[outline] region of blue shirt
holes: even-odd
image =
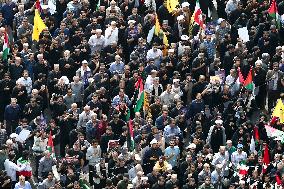
[[[20,185],[19,181],[15,186],[15,189],[32,189],[30,183],[27,181],[25,181],[25,185],[24,186]]]
[[[123,73],[124,71],[124,63],[122,62],[118,63],[114,62],[110,65],[109,71],[113,74],[116,72],[119,73]]]
[[[6,19],[7,23],[7,24],[11,26],[13,22],[14,17],[14,13],[13,8],[17,7],[16,6],[15,3],[11,2],[12,3],[4,4],[1,10],[2,13],[4,18]]]
[[[164,132],[165,142],[168,144],[169,143],[172,137],[177,137],[178,135],[178,138],[181,134],[181,131],[179,127],[177,126],[172,127],[169,125],[168,125],[164,128]]]
[[[180,154],[180,150],[178,146],[174,146],[173,148],[169,146],[169,148],[168,146],[165,150],[165,156],[172,157],[166,161],[170,164],[171,164],[172,168],[173,167],[177,166],[179,154]],[[174,155],[173,156],[173,157],[170,156]]]
[[[205,39],[204,44],[207,50],[208,56],[210,59],[214,58],[214,56],[216,52],[216,43],[214,39],[210,41],[206,40]]]
[[[112,106],[115,107],[119,105],[121,101],[120,96],[118,95],[114,97],[112,101]],[[131,101],[130,101],[128,96],[126,95],[124,95],[124,99],[123,99],[129,108],[130,104],[131,106]]]
[[[21,111],[20,107],[18,104],[14,107],[11,105],[7,105],[5,109],[4,115],[4,119],[7,121],[18,121],[20,119],[20,115]]]
[[[22,126],[18,126],[15,131],[15,133],[19,135],[23,129]],[[27,126],[26,129],[27,130],[31,131],[32,133],[33,130],[31,126]]]
[[[57,37],[59,34],[61,30],[62,29],[58,28],[54,31],[54,33],[53,37]],[[70,32],[68,28],[65,28],[64,30],[64,34],[65,36],[69,36],[70,34]]]

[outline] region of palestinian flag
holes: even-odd
[[[32,169],[29,161],[24,159],[22,157],[17,160],[17,165],[20,167],[25,166],[25,169],[21,171],[18,171],[17,174],[18,176],[22,176],[20,175],[27,177],[31,177],[32,175]]]
[[[268,165],[270,164],[269,152],[268,145],[266,144],[264,149],[263,156],[263,168],[262,172],[265,173]]]
[[[10,50],[9,45],[9,40],[7,32],[5,30],[4,37],[3,50],[3,54],[2,58],[3,60],[7,60],[8,59],[8,55]]]
[[[133,121],[134,120],[130,120],[128,123],[129,127],[130,141],[131,139],[130,151],[133,151],[135,147],[134,136]]]
[[[238,69],[239,83],[241,83],[245,88],[249,90],[253,90],[254,88],[252,73],[252,67],[250,70],[245,80],[244,77],[239,67]]]
[[[238,77],[239,83],[243,84],[245,80],[244,79],[244,78],[240,69],[240,66],[238,69]]]
[[[279,186],[283,185],[282,184],[282,182],[279,175],[277,174],[275,174],[275,176],[276,184]]]
[[[258,144],[259,142],[259,134],[258,127],[254,127],[254,131],[252,132],[254,132],[254,136],[255,144]]]
[[[275,0],[272,0],[271,4],[268,10],[269,17],[270,16],[273,20],[274,18],[276,23],[277,28],[280,28],[280,16],[278,12],[277,5]]]
[[[205,29],[204,24],[203,18],[202,11],[200,7],[199,0],[196,1],[195,10],[193,14],[194,16],[194,21],[203,29]]]
[[[125,120],[128,121],[130,120],[130,110],[131,109],[127,108],[127,114]]]
[[[136,105],[134,109],[134,112],[139,112],[141,108],[144,101],[144,87],[142,78],[140,77],[135,84],[135,89],[139,91],[137,99]]]
[[[244,82],[244,87],[249,90],[253,90],[254,86],[253,88],[254,85],[253,84],[252,72],[252,68],[251,68],[247,76],[245,81]]]
[[[52,134],[50,130],[49,138],[48,139],[47,150],[50,152],[51,156],[51,157],[55,157],[54,148]]]

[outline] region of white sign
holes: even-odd
[[[19,140],[17,141],[23,142],[27,139],[31,132],[29,130],[23,129],[19,134],[17,139]]]
[[[239,28],[238,31],[239,38],[243,40],[243,42],[248,42],[249,40],[249,36],[247,27],[242,27],[244,28]]]

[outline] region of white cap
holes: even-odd
[[[134,155],[135,160],[140,161],[141,161],[141,157],[137,154]]]
[[[190,38],[186,35],[182,35],[181,38],[181,40],[186,41]]]
[[[246,182],[244,180],[240,180],[239,184],[245,184]]]
[[[8,139],[6,142],[7,145],[11,144],[9,145],[13,144],[13,141],[11,139]]]
[[[184,2],[180,5],[182,5],[182,8],[187,7],[191,6],[190,5],[188,2]]]
[[[217,120],[216,119],[215,124],[223,124],[223,121],[221,120]]]
[[[173,83],[179,82],[181,80],[179,79],[173,79]]]
[[[129,19],[128,24],[132,23],[135,24],[137,22],[134,20],[130,20]]]
[[[174,96],[174,100],[176,100],[180,99],[180,95],[179,94],[175,94]]]
[[[185,17],[183,15],[179,15],[177,18],[178,21],[183,20]]]
[[[222,167],[222,164],[218,164],[217,163],[216,168],[222,169],[223,165]]]
[[[10,138],[17,138],[18,136],[19,135],[15,133],[11,133],[13,134],[10,134]]]
[[[151,146],[153,144],[157,144],[158,142],[155,138],[150,142]]]
[[[41,8],[44,9],[48,9],[50,7],[47,5],[41,5]]]
[[[276,141],[282,141],[282,138],[279,136],[274,139]]]
[[[222,21],[225,21],[225,19],[221,18],[220,17],[217,21],[218,24],[221,24]]]
[[[116,21],[111,21],[111,24],[116,24]]]
[[[195,149],[196,147],[197,146],[193,143],[192,143],[186,148],[189,149]]]
[[[263,63],[262,60],[258,59],[255,63],[255,65],[258,64],[262,64]]]
[[[27,43],[23,43],[23,46],[27,46],[28,48],[29,44]]]
[[[91,83],[93,83],[94,79],[92,78],[88,78],[88,82]]]
[[[169,48],[168,53],[174,53],[174,49],[170,49]]]
[[[102,33],[102,31],[103,30],[99,29],[94,30],[99,33],[99,32]]]
[[[82,64],[88,64],[88,63],[85,59],[84,61],[83,59]]]
[[[60,78],[61,81],[62,79],[67,86],[69,83],[69,78],[68,80],[67,76],[63,76]]]

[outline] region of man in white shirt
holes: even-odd
[[[154,59],[155,65],[158,69],[160,67],[161,59],[162,59],[162,55],[163,55],[161,50],[157,48],[157,44],[155,42],[153,45],[153,48],[149,50],[148,51],[146,57],[146,58],[149,62],[149,59]]]
[[[149,93],[152,91],[151,86],[153,85],[155,77],[156,79],[156,76],[158,80],[157,73],[159,73],[155,70],[152,70],[150,75],[148,75],[147,79],[146,77],[145,87],[144,85],[145,90]]]
[[[247,158],[247,153],[242,150],[243,149],[243,145],[242,144],[238,144],[237,147],[237,151],[233,152],[231,156],[231,160],[234,166],[236,166],[243,161],[245,161]]]
[[[32,90],[32,81],[30,77],[29,78],[29,74],[27,70],[24,70],[23,73],[23,77],[20,78],[16,81],[22,84],[24,86],[25,86],[26,89],[28,94],[30,94]]]
[[[102,30],[100,29],[96,29],[95,32],[93,30],[92,33],[93,34],[93,31],[95,34],[93,35],[91,36],[88,42],[91,48],[91,53],[94,54],[96,52],[100,52],[104,46],[105,40],[104,36],[102,34]]]
[[[25,169],[27,167],[24,165],[21,167],[20,167],[12,161],[15,159],[15,154],[14,152],[10,152],[8,156],[8,160],[7,158],[4,163],[5,170],[7,174],[8,177],[9,175],[12,181],[12,187],[13,189],[15,185],[17,181],[16,171],[21,171]]]
[[[116,26],[117,23],[114,21],[112,21],[110,26],[107,29],[106,27],[105,34],[105,41],[104,45],[105,47],[109,45],[113,42],[116,42],[117,44],[118,40],[118,28]]]

